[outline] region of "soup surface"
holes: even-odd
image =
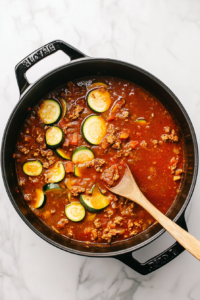
[[[128,200],[110,193],[107,188],[116,185],[122,177],[127,163],[139,187],[144,194],[161,212],[166,213],[175,199],[179,190],[183,169],[183,142],[177,125],[168,111],[157,99],[148,92],[135,84],[120,79],[108,77],[95,77],[68,83],[60,88],[50,93],[40,100],[36,106],[29,109],[30,113],[22,128],[17,141],[15,157],[19,185],[26,201],[33,213],[45,223],[58,233],[74,239],[87,242],[108,243],[134,237],[152,225],[156,221],[144,209]]]

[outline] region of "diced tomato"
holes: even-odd
[[[64,142],[62,146],[65,147],[69,147],[69,139],[65,138]]]
[[[130,141],[128,145],[133,149],[140,143],[136,141]]]
[[[68,173],[73,173],[74,171],[74,163],[70,161],[71,162],[67,162],[65,167],[65,171]]]
[[[108,117],[107,120],[107,121],[111,121],[115,120],[115,115],[111,113]]]
[[[65,128],[67,123],[66,122],[63,118],[59,123],[59,127],[63,129]]]
[[[75,133],[71,135],[67,135],[69,136],[69,143],[72,145],[78,145],[78,133]]]
[[[130,135],[126,132],[121,132],[119,138],[122,139],[127,139],[129,136]]]

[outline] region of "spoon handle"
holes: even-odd
[[[187,250],[195,257],[199,260],[200,260],[200,241],[198,240],[189,233],[183,229],[178,225],[172,221],[151,204],[141,192],[137,197],[137,203],[150,213],[174,238]],[[129,195],[129,199],[134,201],[134,195]],[[139,196],[140,199],[138,199]]]

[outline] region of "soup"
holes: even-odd
[[[40,100],[36,106],[32,107],[19,135],[14,156],[16,160],[16,167],[19,185],[26,201],[33,213],[56,232],[69,238],[90,243],[110,243],[134,237],[144,231],[155,222],[154,218],[146,212],[143,208],[129,200],[111,193],[107,188],[116,185],[123,176],[127,163],[139,187],[149,201],[164,214],[168,211],[178,194],[184,169],[183,150],[183,142],[180,129],[166,108],[151,94],[136,84],[116,78],[106,77],[93,77],[70,82],[50,93]]]

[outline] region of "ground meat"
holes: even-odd
[[[106,241],[109,243],[110,243],[113,236],[115,236],[119,234],[120,235],[124,234],[125,230],[126,229],[112,229],[106,228],[103,232],[102,239],[108,240]]]
[[[183,173],[183,170],[182,169],[178,169],[175,171],[175,175],[179,175]]]
[[[36,142],[39,143],[43,143],[44,139],[41,134],[39,134],[36,139]]]
[[[138,234],[138,230],[132,230],[134,231],[130,232],[129,236],[134,236]]]
[[[60,229],[60,228],[64,228],[64,226],[68,223],[68,219],[62,219],[57,223],[56,227]]]
[[[49,168],[49,163],[48,162],[44,162],[43,164],[43,168],[47,168],[45,169]]]
[[[137,228],[141,228],[141,224],[139,222],[135,221],[136,222],[133,222],[135,227]]]
[[[158,142],[158,140],[151,140],[154,146],[157,146]]]
[[[19,178],[19,185],[21,186],[25,185],[25,178]]]
[[[128,118],[130,114],[129,110],[125,108],[122,108],[120,113],[119,116],[121,118]],[[117,115],[118,117],[118,114]]]
[[[101,227],[102,224],[101,223],[99,218],[97,218],[94,222],[94,224],[97,229]]]
[[[121,140],[119,139],[118,138],[112,146],[113,148],[119,150],[121,147]]]
[[[177,167],[178,161],[178,156],[177,158],[173,157],[170,162],[170,167],[169,167],[171,170],[171,172],[173,175]]]
[[[108,133],[113,134],[117,131],[116,130],[113,124],[109,124],[107,130]]]
[[[134,225],[132,220],[129,220],[127,224],[128,224],[128,228],[130,231],[133,227],[133,225]]]
[[[53,156],[47,156],[48,162],[50,166],[55,163],[55,157]]]
[[[44,156],[48,157],[53,156],[53,151],[49,149],[49,150],[46,151],[42,150],[40,151],[42,156],[44,157]]]
[[[71,115],[69,115],[69,119],[75,120],[75,119],[79,118],[79,117],[81,113],[84,109],[84,107],[82,107],[78,104],[79,105],[75,105],[73,111]]]
[[[113,211],[111,210],[105,210],[106,212],[106,216],[110,218],[111,218],[112,214],[113,216]]]
[[[75,197],[79,195],[81,193],[85,192],[85,188],[77,186],[73,186],[70,191],[71,191],[72,196],[76,196]]]
[[[71,238],[73,238],[74,235],[72,229],[68,229],[67,235]]]
[[[36,152],[34,152],[33,156],[35,157],[39,156],[39,151],[41,150],[37,149]]]
[[[31,201],[33,199],[31,194],[26,194],[25,196],[24,194],[24,199],[27,201]]]
[[[36,183],[40,180],[38,178],[32,177],[29,176],[28,178],[32,183]]]
[[[88,167],[94,167],[97,172],[102,172],[102,168],[101,168],[106,162],[106,161],[102,159],[98,159],[98,158],[96,159],[92,159],[94,160],[85,163],[85,166]]]
[[[108,134],[105,138],[110,145],[111,145],[116,141],[117,137],[113,134]]]
[[[129,156],[132,150],[132,148],[128,148],[130,149],[122,150],[118,151],[116,155],[117,158],[118,156],[118,158],[122,156],[123,154],[125,157]]]
[[[116,218],[115,216],[114,223],[121,226],[122,224],[123,226],[123,218],[121,216],[117,216]]]
[[[170,132],[170,128],[171,127],[168,126],[164,127],[164,129],[165,133],[169,133]]]
[[[88,188],[86,190],[86,194],[89,195],[91,195],[92,194],[92,190]]]
[[[161,138],[164,142],[168,141],[173,142],[178,142],[178,137],[175,133],[175,130],[173,130],[172,129],[171,134],[163,134],[162,133]]]
[[[147,143],[143,140],[140,144],[141,146],[146,147],[147,147]]]
[[[24,141],[27,142],[31,140],[31,137],[29,136],[24,136]]]
[[[96,240],[98,236],[98,232],[97,229],[93,229],[91,233],[91,240]]]
[[[29,153],[29,150],[24,147],[21,147],[20,150],[21,152],[25,154],[25,155]]]
[[[105,170],[104,171],[101,176],[101,179],[105,181],[109,186],[112,186],[114,184],[114,180],[115,181],[119,178],[119,174],[117,165],[114,165],[109,168]]]

